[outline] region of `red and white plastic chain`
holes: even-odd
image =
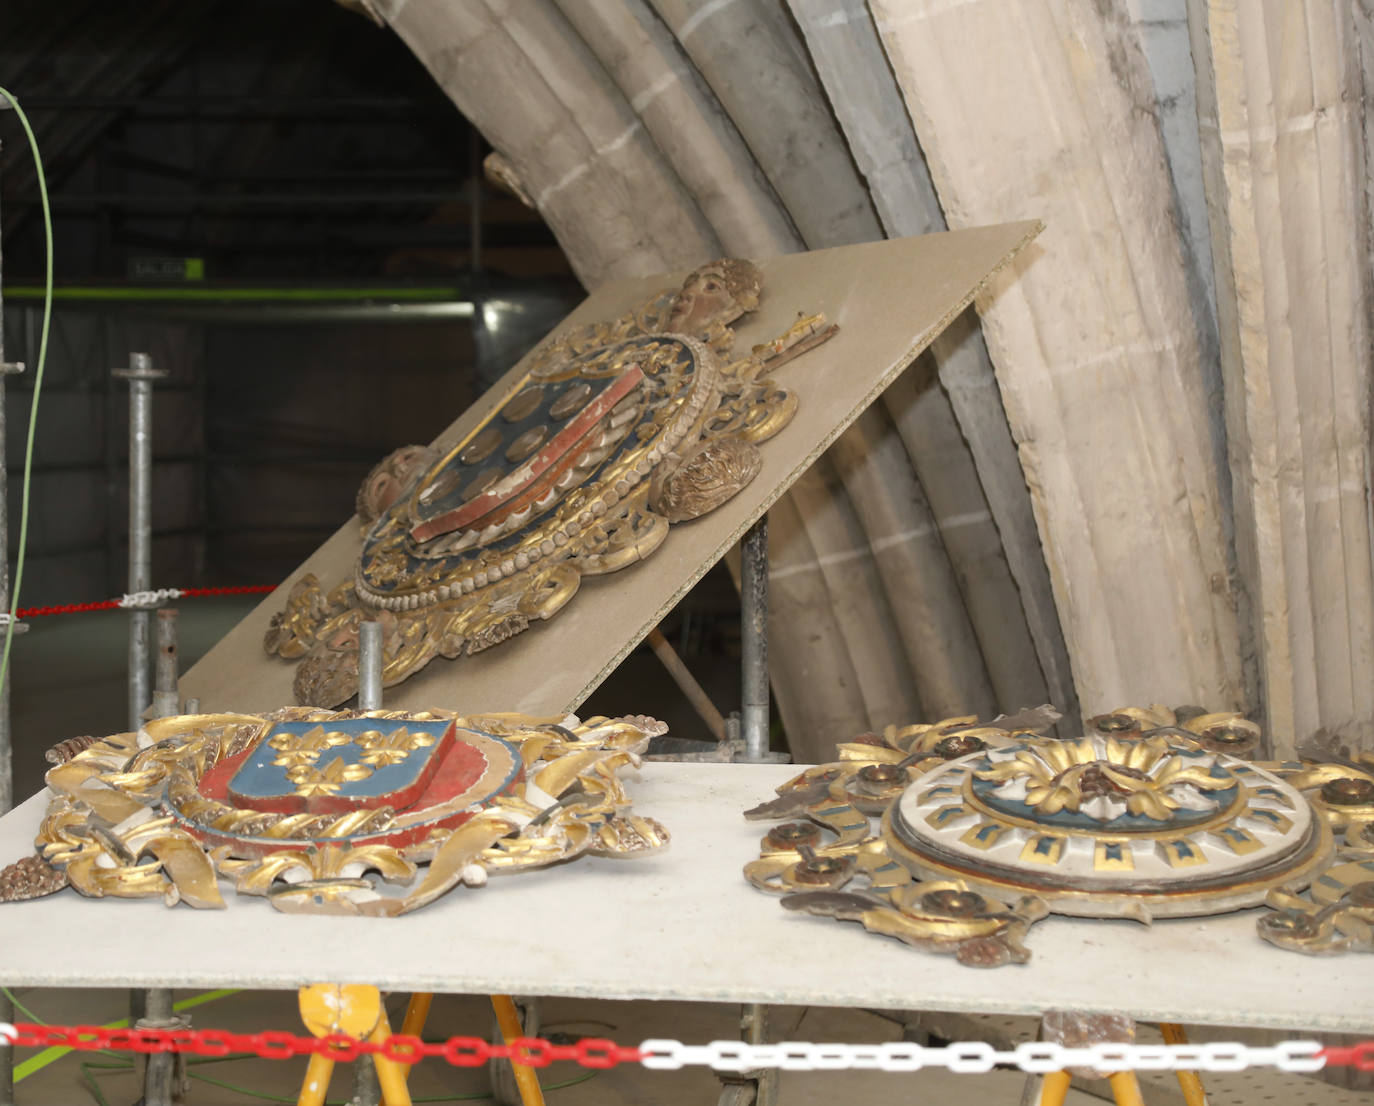
[[[276,585],[241,585],[213,587],[168,588],[126,594],[118,598],[96,601],[21,608],[13,612],[13,617],[21,620],[31,618],[61,614],[120,609],[153,609],[173,600],[194,597],[268,593],[275,590]],[[8,614],[0,614],[0,626],[12,616]]]
[[[212,1029],[145,1030],[84,1025],[63,1026],[0,1022],[0,1045],[7,1043],[17,1047],[63,1047],[78,1050],[130,1051],[145,1054],[171,1052],[217,1057],[246,1052],[270,1059],[284,1059],[317,1053],[344,1063],[365,1054],[378,1054],[400,1063],[413,1064],[425,1058],[439,1058],[459,1067],[480,1067],[492,1058],[505,1058],[521,1066],[544,1067],[556,1061],[571,1061],[587,1068],[608,1068],[642,1059],[638,1049],[621,1047],[614,1041],[588,1038],[566,1046],[541,1038],[520,1038],[503,1045],[472,1037],[454,1037],[440,1043],[426,1042],[417,1037],[397,1034],[381,1042],[355,1039],[342,1034],[314,1037],[276,1031],[242,1034]]]
[[[0,1045],[119,1050],[141,1053],[180,1052],[212,1057],[246,1052],[276,1060],[317,1053],[344,1063],[364,1054],[377,1054],[410,1065],[431,1057],[459,1067],[479,1067],[492,1058],[507,1058],[514,1064],[537,1068],[564,1061],[599,1070],[633,1062],[654,1070],[674,1070],[687,1066],[706,1066],[722,1072],[768,1068],[797,1071],[859,1069],[908,1072],[934,1066],[958,1073],[985,1073],[998,1066],[1011,1066],[1030,1073],[1046,1073],[1070,1067],[1089,1067],[1104,1071],[1151,1070],[1237,1071],[1252,1067],[1270,1067],[1289,1072],[1314,1072],[1325,1067],[1348,1066],[1374,1072],[1374,1039],[1346,1047],[1323,1047],[1319,1042],[1296,1040],[1265,1048],[1233,1043],[1186,1045],[1101,1044],[1076,1049],[1047,1042],[1029,1042],[1004,1051],[983,1042],[962,1042],[934,1048],[911,1043],[856,1044],[792,1042],[753,1045],[731,1040],[695,1046],[668,1039],[648,1039],[636,1047],[624,1047],[611,1040],[587,1038],[572,1044],[559,1044],[543,1038],[520,1038],[507,1045],[472,1037],[453,1037],[443,1042],[425,1042],[414,1036],[396,1035],[382,1042],[361,1041],[339,1034],[319,1038],[272,1031],[242,1035],[214,1029],[162,1030],[0,1023]]]

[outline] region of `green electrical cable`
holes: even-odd
[[[88,1061],[81,1061],[80,1068],[82,1082],[99,1106],[110,1106],[103,1093],[91,1068],[95,1066]],[[132,1070],[132,1063],[127,1067]]]
[[[0,693],[7,685],[14,628],[13,616],[18,604],[23,575],[28,528],[33,454],[39,403],[46,360],[53,295],[53,227],[45,176],[37,142],[31,125],[17,98],[5,88],[0,87],[0,96],[8,100],[26,135],[33,155],[44,223],[46,256],[45,261],[44,302],[37,366],[35,371],[25,453],[21,503],[20,529],[13,585],[10,595],[10,616],[5,632],[3,654],[0,658]]]
[[[20,1001],[9,988],[0,986],[0,993],[9,1001],[13,1008],[17,1010],[27,1018],[31,1023],[45,1026],[49,1023],[39,1018]]]

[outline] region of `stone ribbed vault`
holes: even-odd
[[[772,511],[774,688],[798,759],[822,758],[834,739],[888,722],[1005,710],[1048,699],[1073,715],[1146,699],[1266,712],[1283,748],[1324,728],[1360,734],[1374,715],[1374,619],[1369,506],[1369,256],[1364,53],[1372,36],[1364,5],[1332,0],[966,0],[352,0],[399,35],[512,168],[589,289],[611,278],[688,267],[721,253],[758,256],[1014,219],[1042,218],[1048,230],[971,316],[958,321]]]

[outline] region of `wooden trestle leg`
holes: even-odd
[[[502,1036],[507,1046],[524,1035],[517,1009],[512,998],[506,995],[492,995],[491,1000]],[[544,1106],[544,1099],[534,1068],[525,1065],[512,1064],[516,1084],[523,1106]]]
[[[321,984],[300,988],[298,999],[302,1020],[311,1033],[318,1037],[341,1034],[357,1040],[366,1039],[380,1044],[392,1036],[379,989],[368,985]],[[377,1054],[374,1061],[385,1106],[413,1106],[406,1083],[406,1065]],[[336,1061],[317,1052],[311,1056],[297,1106],[323,1106]]]
[[[1208,1106],[1204,1087],[1197,1072],[1189,1070],[1177,1070],[1176,1075],[1187,1106]],[[1182,1025],[1174,1023],[1160,1023],[1159,1027],[1165,1043],[1171,1045],[1184,1045],[1189,1041]]]

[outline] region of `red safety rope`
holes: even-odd
[[[240,594],[251,594],[268,593],[274,591],[277,585],[267,584],[263,585],[247,585],[208,587],[193,587],[180,589],[184,597],[218,596]]]
[[[53,615],[119,609],[125,605],[123,599],[109,599],[100,601],[19,608],[13,615],[20,620]],[[179,592],[178,598],[268,593],[276,589],[276,584],[209,587],[194,587],[168,590]]]

